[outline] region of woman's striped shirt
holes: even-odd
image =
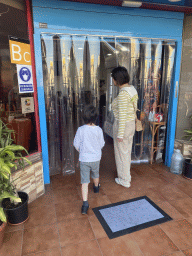
[[[119,93],[117,97],[113,100],[112,107],[113,112],[115,117],[119,122],[118,135],[117,137],[119,138],[123,138],[124,134],[125,126],[126,122],[129,121],[135,120],[136,114],[137,105],[138,95],[136,89],[132,85],[130,86],[121,88]],[[134,103],[134,107],[133,106]]]

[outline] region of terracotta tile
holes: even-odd
[[[61,252],[60,248],[55,248],[53,249],[37,253],[28,254],[26,255],[34,256],[61,256],[62,255]],[[25,256],[25,255],[21,255],[24,256]]]
[[[182,250],[185,250],[191,247],[192,243],[192,224],[188,222],[188,221],[184,219],[184,220],[171,221],[171,222],[164,223],[160,225],[161,227],[164,231],[176,245],[177,246]]]
[[[13,225],[7,224],[5,231],[6,232],[12,232],[22,230],[24,229],[24,222],[23,224],[15,225]]]
[[[71,186],[75,185],[75,174],[66,176],[61,175],[63,174],[59,174],[57,175],[51,176],[51,187],[53,190],[58,188],[59,187],[64,187],[69,185],[70,184]]]
[[[70,202],[73,201],[79,200],[81,199],[76,186],[72,187],[70,186],[66,186],[62,188],[60,187],[57,189],[56,189],[53,191],[54,199],[55,204],[63,202],[64,203]]]
[[[159,194],[154,188],[150,188],[145,191],[145,195],[155,203],[160,202],[165,202],[165,197],[164,199],[163,195]]]
[[[34,202],[29,203],[29,208],[43,206],[54,204],[54,199],[52,191],[46,191],[48,192],[44,192],[46,193],[33,201]]]
[[[186,218],[192,217],[192,198],[182,198],[184,199],[173,201],[169,201],[170,204],[179,212]]]
[[[172,254],[167,255],[167,254],[165,255],[170,256],[184,256],[183,252],[179,251],[180,252],[176,252]]]
[[[137,243],[143,254],[148,256],[152,256],[167,255],[180,250],[176,247],[176,246],[162,229],[158,226],[153,226],[155,227],[150,227],[133,233],[131,234]]]
[[[116,173],[112,172],[107,173],[106,171],[104,174],[100,176],[100,181],[101,183],[106,182],[113,182],[115,178],[116,177],[117,177]]]
[[[181,182],[178,184],[176,184],[177,187],[186,194],[191,197],[192,197],[192,191],[191,180],[188,180],[183,178],[182,182]]]
[[[54,204],[53,206],[49,206],[35,207],[29,208],[29,218],[24,224],[24,229],[30,228],[32,227],[39,226],[43,225],[52,224],[56,222],[56,216]]]
[[[100,238],[107,237],[107,235],[104,230],[102,226],[99,221],[95,215],[91,216],[88,218],[90,222],[91,226],[95,236],[97,239]]]
[[[57,221],[60,222],[65,220],[78,218],[87,217],[87,215],[82,215],[81,213],[82,201],[74,201],[76,202],[64,203],[60,203],[55,205],[55,206]]]
[[[173,220],[184,219],[183,215],[180,214],[172,205],[165,201],[166,202],[156,202],[157,205],[166,213],[170,216]]]
[[[132,167],[135,173],[137,173],[137,175],[141,177],[147,176],[151,177],[149,176],[155,176],[153,175],[157,176],[159,174],[152,168],[151,167],[151,166],[147,164],[140,164],[136,165],[132,165]]]
[[[117,238],[111,239],[107,238],[109,237],[98,239],[98,242],[102,251],[103,255],[108,256],[118,256],[116,255],[123,256],[141,256],[143,255],[141,251],[130,235],[126,235]]]
[[[94,256],[100,256],[102,255],[98,245],[96,241],[97,240],[92,240],[94,241],[90,241],[77,244],[69,245],[65,247],[61,248],[63,256],[87,256],[85,255]]]
[[[62,222],[58,223],[58,225],[60,240],[61,247],[71,244],[79,243],[84,242],[95,239],[94,234],[93,232],[89,221],[88,218],[82,218],[78,219],[74,219],[76,220],[70,219],[65,222]]]
[[[185,198],[189,198],[188,195],[187,195],[176,187],[175,185],[169,184],[170,185],[160,186],[157,188],[154,189],[159,193],[169,202],[171,200],[177,200]]]
[[[129,191],[132,187],[132,183],[131,181],[131,186],[130,188],[126,188],[122,186],[115,183],[115,179],[113,182],[106,182],[102,184],[102,188],[105,194],[108,195],[112,195],[116,194],[125,193]]]
[[[90,216],[94,215],[94,211],[93,213],[92,208],[93,208],[106,205],[111,204],[111,203],[107,196],[99,196],[101,197],[97,197],[93,198],[93,197],[89,199],[89,205],[90,207],[88,211],[88,216]]]
[[[189,221],[192,225],[192,217],[188,218],[187,217],[187,221]]]
[[[132,179],[131,183],[131,187],[129,189],[137,191],[142,191],[156,186],[157,182],[160,182],[158,181],[156,182],[152,181],[152,178],[150,177],[138,177],[140,178],[136,178],[135,180]],[[156,178],[153,178],[153,180],[154,179]]]
[[[40,226],[24,230],[23,243],[23,253],[24,255],[27,254],[44,251],[54,248],[59,247],[59,243],[58,230],[56,224],[54,224],[52,225]]]
[[[111,202],[112,203],[114,203],[122,201],[131,199],[139,197],[144,196],[146,195],[146,191],[138,191],[132,190],[130,189],[127,193],[123,193],[122,195],[122,193],[118,194],[110,195],[107,196]]]
[[[166,181],[174,185],[178,185],[183,183],[184,181],[184,179],[182,175],[180,175],[174,174],[169,171],[168,172],[164,172],[160,174]]]
[[[170,168],[165,165],[162,163],[153,163],[151,166],[151,168],[160,174],[165,173],[170,173]]]
[[[192,248],[186,250],[184,250],[183,253],[185,256],[192,256]]]
[[[158,175],[157,176],[153,176],[147,177],[148,176],[142,177],[142,179],[143,185],[147,188],[151,188],[160,187],[164,186],[168,184],[168,182],[166,181]]]
[[[3,256],[8,256],[6,255],[15,256],[19,256],[21,255],[22,241],[22,237],[23,231],[20,230],[20,231],[11,232],[5,233],[4,237],[3,244],[0,250],[0,255]]]

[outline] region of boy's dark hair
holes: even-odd
[[[98,114],[96,108],[92,105],[87,105],[84,107],[83,114],[83,119],[85,124],[89,124],[93,123],[95,124]]]
[[[116,81],[118,86],[120,86],[124,84],[129,83],[130,79],[130,77],[126,68],[124,67],[118,66],[120,67],[117,67],[112,70],[112,75],[111,73],[112,78]]]

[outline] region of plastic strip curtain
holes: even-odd
[[[50,176],[61,172],[65,175],[75,173],[75,156],[73,144],[74,136],[77,128],[83,124],[82,115],[83,107],[87,104],[92,104],[99,108],[99,87],[100,65],[100,39],[96,37],[75,36],[61,35],[45,35],[43,34],[41,38],[42,48],[43,76],[45,95],[48,136],[49,163],[50,169]]]
[[[159,105],[159,111],[163,113],[165,123],[166,122],[167,122],[168,117],[168,113],[169,99],[172,82],[173,73],[174,67],[175,55],[175,51],[176,47],[175,42],[169,43],[164,42],[163,53],[163,62],[162,77],[162,81],[160,90]],[[166,137],[166,127],[164,126],[159,129],[158,138],[159,138],[157,144],[159,149],[157,150],[156,159],[157,162],[161,162],[163,158],[163,151],[161,148],[164,146]]]
[[[60,158],[60,148],[59,127],[59,121],[58,104],[57,106],[58,101],[58,97],[56,88],[55,83],[57,83],[55,76],[55,64],[54,58],[55,52],[54,47],[55,49],[55,41],[53,37],[54,36],[44,35],[41,40],[42,50],[43,77],[45,95],[46,113],[47,126],[48,134],[47,133],[48,139],[49,160],[50,170],[50,175],[58,173],[60,170],[61,159]]]
[[[59,62],[58,69],[61,70],[60,77],[60,91],[59,96],[60,96],[59,100],[60,112],[60,121],[61,125],[60,130],[60,136],[61,146],[60,150],[61,158],[61,165],[62,171],[64,175],[71,174],[75,172],[74,159],[74,153],[73,140],[74,136],[73,121],[73,104],[72,81],[72,74],[71,70],[73,65],[72,48],[72,40],[71,36],[60,36],[59,41],[60,51],[58,51],[58,58]]]
[[[92,104],[98,108],[102,117],[102,123],[96,123],[102,126],[105,119],[108,118],[112,121],[113,117],[111,109],[111,101],[118,95],[119,89],[113,85],[111,77],[111,70],[118,65],[124,66],[128,69],[130,76],[130,83],[137,89],[139,96],[138,109],[139,107],[138,117],[142,120],[144,128],[143,132],[136,132],[134,138],[132,154],[132,162],[146,162],[150,160],[151,132],[149,122],[154,115],[160,113],[163,117],[163,121],[167,122],[167,118],[170,88],[172,83],[172,77],[174,65],[175,53],[175,42],[170,43],[159,40],[127,38],[119,38],[111,37],[101,38],[94,36],[46,35],[42,35],[42,49],[43,77],[45,93],[48,134],[50,175],[58,173],[62,170],[64,174],[73,173],[75,169],[74,163],[77,156],[75,153],[72,143],[77,128],[83,124],[82,117],[82,113],[83,107],[87,104]],[[165,142],[166,127],[162,127],[159,130],[157,145],[162,146]],[[103,98],[106,102],[101,104],[101,85],[98,81],[105,81],[105,86]],[[156,156],[156,160],[162,160],[162,150],[158,150]]]
[[[133,141],[132,158],[132,162],[148,162],[150,158],[151,136],[151,131],[149,121],[154,121],[159,115],[163,121],[167,122],[168,104],[169,95],[172,79],[175,55],[175,43],[169,44],[159,40],[146,40],[130,38],[131,39],[118,38],[116,41],[115,46],[117,54],[116,54],[118,61],[118,65],[124,66],[128,69],[130,76],[130,84],[134,86],[137,90],[139,95],[138,108],[141,112],[137,112],[138,117],[143,123],[144,130],[141,132],[136,132]],[[157,143],[158,148],[162,147],[165,142],[165,138],[166,126],[163,126],[158,130]],[[156,158],[157,161],[162,161],[163,155],[162,149],[157,151]]]

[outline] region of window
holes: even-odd
[[[10,5],[0,3],[0,14],[1,12],[0,21],[0,31],[1,35],[0,40],[0,117],[9,127],[15,131],[15,137],[14,141],[16,144],[24,146],[30,154],[37,152],[38,150],[36,127],[35,116],[35,112],[30,110],[26,113],[23,106],[30,103],[26,101],[27,99],[31,100],[31,104],[33,104],[34,93],[19,93],[19,87],[17,73],[17,65],[12,63],[10,54],[9,43],[10,36],[24,40],[28,40],[27,23],[25,11],[25,3],[21,1],[17,2],[13,0]]]

